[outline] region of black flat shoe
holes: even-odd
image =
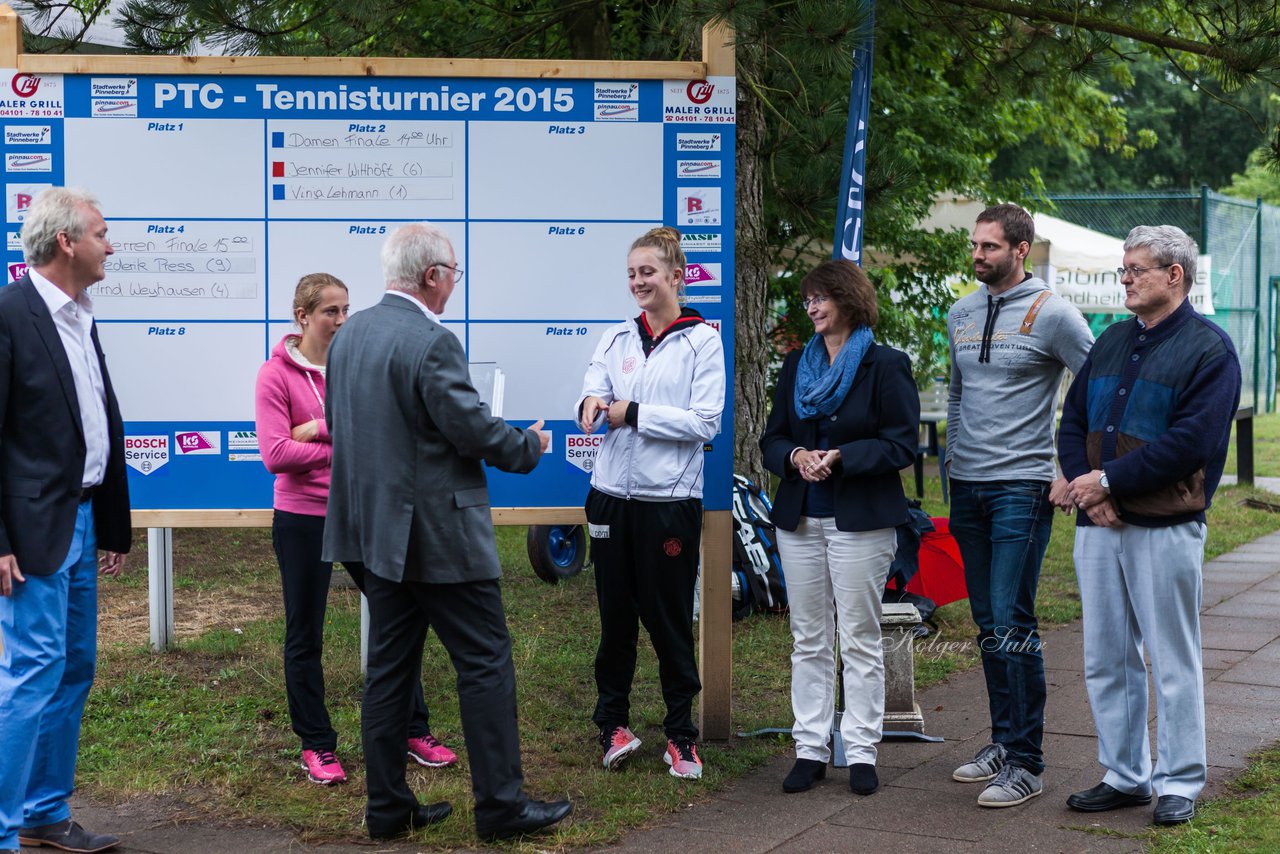
[[[568,801],[546,802],[534,800],[527,800],[516,814],[501,824],[488,828],[477,827],[478,834],[482,840],[488,842],[535,833],[561,821],[572,812],[572,804]]]
[[[441,822],[451,814],[452,810],[451,804],[447,802],[440,802],[435,804],[417,806],[406,822],[391,826],[379,826],[369,821],[367,828],[369,837],[376,840],[388,840],[404,835],[415,829]]]
[[[878,776],[874,765],[867,763],[855,763],[850,766],[849,787],[854,794],[865,796],[875,793],[879,787]]]
[[[1195,815],[1195,801],[1184,797],[1173,795],[1163,795],[1158,798],[1153,817],[1153,824],[1164,826],[1181,824],[1191,821]]]
[[[1124,793],[1105,783],[1100,783],[1090,789],[1074,793],[1067,798],[1067,806],[1074,810],[1084,812],[1099,812],[1140,805],[1148,805],[1151,801],[1151,795],[1147,793]]]
[[[811,789],[818,782],[826,777],[826,763],[815,760],[799,758],[795,763],[783,782],[782,786],[784,793],[797,793]]]

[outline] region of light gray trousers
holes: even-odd
[[[1203,677],[1199,613],[1202,599],[1202,570],[1206,526],[1196,521],[1164,528],[1146,528],[1125,524],[1112,528],[1078,527],[1073,552],[1083,608],[1085,680],[1099,741],[1098,758],[1106,773],[1102,781],[1122,792],[1174,795],[1195,799],[1205,784],[1207,770]],[[1157,702],[1157,761],[1153,775],[1148,734],[1148,685],[1143,650],[1150,661]]]

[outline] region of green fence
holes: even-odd
[[[1280,208],[1218,194],[1203,188],[1200,193],[1166,193],[1051,196],[1056,216],[1085,227],[1123,239],[1135,225],[1176,225],[1197,239],[1202,254],[1210,256],[1212,298],[1216,313],[1209,318],[1228,332],[1239,354],[1243,375],[1242,404],[1261,412],[1273,412],[1276,406],[1277,305],[1280,294]]]

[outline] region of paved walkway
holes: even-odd
[[[659,818],[651,828],[633,833],[609,850],[634,854],[688,850],[813,854],[858,849],[876,852],[991,852],[1015,848],[1020,852],[1122,852],[1142,851],[1151,809],[1136,808],[1087,816],[1065,808],[1066,795],[1100,781],[1093,725],[1082,677],[1082,637],[1078,623],[1045,633],[1043,643],[1049,687],[1044,748],[1047,765],[1044,794],[1022,806],[997,811],[976,806],[980,785],[953,783],[950,772],[973,755],[988,739],[985,687],[980,668],[960,674],[918,696],[928,734],[945,737],[945,743],[892,742],[880,746],[881,791],[867,799],[850,795],[844,771],[833,769],[826,781],[810,792],[784,796],[780,784],[793,759],[784,756],[717,795],[678,814]],[[1280,740],[1280,550],[1279,531],[1207,563],[1204,572],[1203,636],[1208,728],[1209,784],[1205,797],[1216,795],[1246,766],[1248,753]],[[327,845],[309,849],[278,828],[179,826],[150,806],[139,815],[128,804],[111,810],[77,802],[76,817],[96,831],[121,833],[130,828],[123,850],[168,854],[209,852],[408,851],[415,846]]]
[[[637,853],[676,850],[707,850],[729,852],[820,852],[849,850],[854,839],[859,849],[877,852],[988,852],[1015,849],[1021,852],[1124,852],[1144,850],[1140,835],[1150,826],[1149,807],[1089,815],[1067,810],[1064,799],[1072,792],[1095,785],[1103,776],[1096,762],[1096,740],[1082,675],[1082,635],[1078,623],[1045,633],[1043,643],[1049,691],[1046,710],[1044,794],[1024,805],[1001,810],[979,808],[975,802],[981,786],[952,782],[951,770],[969,759],[989,738],[985,686],[980,670],[967,671],[919,695],[928,734],[946,737],[943,744],[896,742],[881,745],[878,766],[883,789],[864,799],[848,793],[847,775],[837,771],[811,792],[784,796],[780,785],[793,759],[785,756],[711,800],[630,836],[612,850]],[[1280,739],[1280,575],[1280,531],[1205,564],[1202,620],[1208,731],[1209,782],[1206,798],[1223,792],[1224,783],[1244,769],[1248,754]]]

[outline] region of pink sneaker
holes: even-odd
[[[641,740],[637,737],[625,726],[616,726],[606,730],[601,730],[599,740],[604,751],[602,762],[603,767],[607,770],[617,770],[629,756],[641,746]]]
[[[332,785],[346,782],[346,776],[341,765],[332,751],[322,751],[302,750],[302,766],[306,771],[310,781],[321,785]]]
[[[699,779],[702,775],[702,763],[697,753],[695,741],[688,739],[668,740],[667,749],[663,760],[670,766],[669,773],[673,776],[686,779]]]
[[[429,733],[421,737],[412,737],[408,739],[407,750],[408,756],[420,765],[428,767],[445,767],[455,764],[458,760],[457,755]]]

